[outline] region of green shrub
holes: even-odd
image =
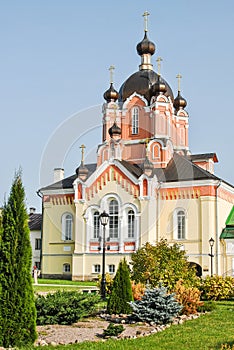
[[[124,329],[123,325],[115,325],[112,323],[110,323],[107,328],[108,329],[105,329],[103,334],[105,337],[110,336],[117,336],[123,332],[124,330]]]
[[[191,287],[187,287],[183,285],[183,281],[179,280],[181,281],[178,281],[175,289],[176,297],[177,301],[183,306],[181,313],[187,315],[193,314],[197,313],[198,309],[199,306],[200,308],[203,304],[204,303],[200,301],[200,297],[201,293],[198,288]]]
[[[170,245],[164,238],[154,245],[153,245],[148,242],[134,253],[132,254],[131,259],[132,271],[131,276],[132,280],[145,284],[150,284],[151,287],[157,287],[160,282],[166,287],[168,291],[173,292],[177,282],[182,279],[187,286],[194,286],[197,280],[195,268],[190,265],[187,259],[186,252],[182,250],[179,244]]]
[[[124,259],[120,261],[114,280],[113,285],[109,299],[107,305],[107,312],[111,314],[113,313],[118,314],[122,313],[127,314],[131,312],[132,311],[129,302],[134,300],[133,299],[132,290],[130,278],[130,271],[127,263],[125,259]]]
[[[201,280],[200,291],[201,289],[202,294],[202,298],[206,300],[224,300],[229,298],[233,296],[234,290],[234,278],[229,276],[224,277],[216,275],[211,277],[207,276],[206,278]]]
[[[83,317],[90,315],[94,311],[96,304],[100,301],[100,297],[96,295],[81,294],[75,291],[58,291],[53,294],[48,294],[45,296],[38,295],[36,299],[37,319],[37,324],[39,325],[54,324],[69,325],[77,321]]]
[[[215,302],[211,300],[212,301],[204,301],[203,304],[204,305],[198,306],[197,311],[200,312],[210,312],[216,309],[217,307],[217,306]]]
[[[182,306],[176,301],[174,294],[167,294],[167,289],[160,285],[159,288],[149,289],[147,288],[141,300],[137,300],[133,302],[129,302],[133,310],[133,314],[140,320],[148,323],[153,322],[156,324],[167,324],[182,310]]]

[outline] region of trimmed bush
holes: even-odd
[[[40,325],[53,324],[70,325],[76,322],[82,318],[86,316],[91,315],[95,308],[96,304],[100,301],[100,297],[98,295],[94,295],[82,294],[75,291],[58,291],[53,294],[50,293],[45,296],[40,295],[36,298],[37,318],[37,324]]]
[[[201,290],[202,294],[202,299],[209,300],[224,300],[229,298],[233,296],[234,292],[234,278],[230,276],[223,277],[221,276],[216,275],[214,276],[207,276],[206,278],[201,280],[201,283],[199,289]]]
[[[187,287],[183,285],[183,281],[178,281],[175,289],[176,297],[177,301],[183,306],[181,313],[187,315],[194,314],[198,312],[198,307],[200,307],[204,304],[201,300],[200,302],[200,297],[201,293],[198,288],[191,287]]]
[[[177,302],[175,298],[175,294],[167,294],[167,289],[160,285],[159,288],[149,289],[147,288],[141,300],[138,300],[130,303],[133,310],[133,314],[140,320],[148,323],[153,322],[156,324],[166,324],[172,321],[173,318],[178,315],[178,313],[182,310],[182,306]]]
[[[112,323],[110,323],[107,328],[108,329],[105,329],[103,334],[105,337],[112,336],[117,336],[123,332],[124,330],[124,329],[123,325],[115,325]]]
[[[131,308],[129,304],[130,301],[133,301],[132,291],[130,277],[130,273],[129,268],[125,259],[123,259],[119,264],[118,269],[115,276],[112,289],[107,305],[107,312],[111,314],[118,314],[122,313],[127,314],[131,312]]]

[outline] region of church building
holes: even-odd
[[[158,64],[157,72],[153,69],[152,58],[156,50],[155,45],[149,38],[147,24],[148,13],[145,13],[144,37],[137,45],[136,49],[141,61],[138,70],[124,81],[119,91],[115,90],[113,80],[113,67],[110,67],[111,75],[110,87],[104,94],[104,101],[102,111],[102,143],[97,146],[97,158],[95,164],[86,164],[83,144],[81,163],[73,175],[65,178],[63,169],[55,169],[56,182],[40,189],[43,207],[42,252],[41,268],[43,277],[83,280],[95,279],[102,272],[103,242],[105,247],[105,271],[115,275],[120,259],[125,258],[131,262],[131,254],[135,252],[147,242],[154,244],[165,238],[169,244],[178,243],[186,253],[189,262],[196,267],[198,276],[205,276],[213,273],[223,275],[234,271],[234,233],[225,235],[226,220],[231,214],[234,202],[234,187],[214,174],[214,166],[218,161],[216,153],[191,154],[188,140],[189,118],[186,108],[187,102],[181,95],[180,81],[181,77],[178,73],[178,90],[175,95],[169,85],[160,74],[161,57],[157,59]],[[109,215],[107,225],[102,227],[99,217],[104,212]],[[211,254],[210,239],[214,244]]]

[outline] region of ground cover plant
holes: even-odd
[[[232,349],[234,342],[233,326],[234,322],[234,301],[225,301],[221,302],[216,302],[218,308],[211,313],[207,313],[194,320],[187,321],[181,325],[172,326],[164,331],[150,336],[131,340],[108,340],[105,342],[88,342],[57,347],[49,346],[45,348],[48,350],[56,349],[61,350],[126,350],[137,350],[141,349],[154,350],[220,350],[224,343],[228,345],[227,349]],[[38,350],[45,349],[44,347],[37,347]]]
[[[99,301],[100,301],[100,297],[97,295],[91,295],[78,293],[75,291],[58,291],[52,294],[42,295],[37,296],[36,300],[37,318],[37,324],[40,325],[53,324],[70,325],[76,322],[82,318],[86,316],[91,315]]]

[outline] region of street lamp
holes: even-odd
[[[106,288],[105,269],[105,252],[106,248],[105,245],[106,241],[105,236],[106,225],[107,225],[109,220],[109,216],[104,210],[103,213],[99,215],[99,220],[101,224],[103,227],[103,235],[102,239],[103,243],[102,257],[102,270],[101,289],[101,296],[103,300],[105,300],[106,294]]]
[[[215,242],[213,238],[210,238],[209,241],[210,248],[211,250],[210,254],[208,254],[211,258],[211,278],[213,275],[213,256],[214,258],[213,250],[214,242]]]

